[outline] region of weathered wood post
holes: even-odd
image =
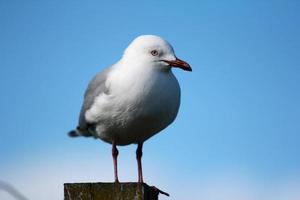
[[[126,183],[64,183],[64,200],[158,200],[158,196],[160,191],[153,188],[144,183],[133,183],[130,182]]]

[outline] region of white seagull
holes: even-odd
[[[192,71],[190,65],[184,61],[177,58],[171,45],[161,37],[153,35],[143,35],[136,38],[126,49],[121,59],[115,64],[105,69],[94,77],[89,84],[84,96],[84,101],[81,110],[78,127],[74,130],[69,132],[69,136],[91,136],[112,144],[112,154],[113,158],[115,182],[119,182],[117,170],[117,158],[118,154],[117,145],[122,145],[137,144],[136,156],[138,167],[138,182],[142,183],[143,181],[141,158],[143,142],[162,130],[174,121],[178,112],[180,101],[180,87],[178,82],[172,71],[172,67],[180,68],[187,71]]]

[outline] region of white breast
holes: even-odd
[[[119,145],[126,145],[132,143],[142,142],[160,131],[173,122],[177,114],[180,102],[180,88],[177,80],[171,71],[167,72],[163,72],[152,68],[148,68],[148,71],[142,70],[134,70],[134,72],[120,69],[113,71],[107,81],[107,85],[110,91],[109,94],[103,94],[96,98],[94,104],[86,114],[86,119],[97,123],[96,135],[105,141],[110,143],[113,139],[117,140]]]

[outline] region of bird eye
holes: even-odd
[[[157,56],[158,55],[158,51],[156,50],[152,50],[151,53],[153,56]]]

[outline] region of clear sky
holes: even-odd
[[[173,199],[207,199],[211,200],[232,199],[262,199],[295,200],[300,198],[300,104],[300,1],[287,1],[245,1],[121,1],[7,1],[1,0],[0,5],[0,121],[1,125],[0,140],[0,179],[11,183],[30,199],[63,199],[63,182],[113,181],[113,175],[110,146],[102,141],[84,138],[71,139],[65,134],[76,126],[84,91],[92,76],[118,60],[126,47],[135,37],[144,34],[155,34],[163,37],[172,44],[178,57],[189,62],[193,69],[192,73],[174,69],[182,90],[182,101],[178,117],[172,125],[145,143],[143,160],[145,181],[171,193]],[[137,177],[135,158],[135,145],[120,148],[120,181],[135,181]],[[0,190],[1,199],[13,199]]]

